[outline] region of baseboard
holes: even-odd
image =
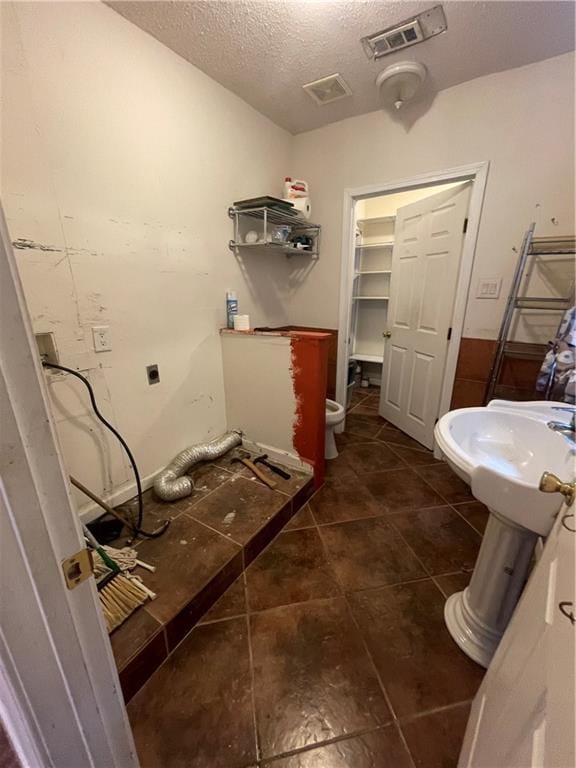
[[[267,454],[270,459],[284,465],[311,475],[313,474],[313,470],[311,466],[303,461],[296,455],[283,450],[243,438],[242,444],[246,449],[252,453],[261,454]]]
[[[137,488],[135,480],[115,490],[102,498],[109,506],[114,507],[119,505],[133,498],[137,495]],[[78,510],[78,515],[83,523],[88,524],[104,514],[104,510],[94,502],[88,502],[90,503]],[[141,479],[142,490],[145,491],[152,487],[155,478],[162,468],[161,468]]]

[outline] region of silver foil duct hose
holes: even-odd
[[[193,489],[193,480],[185,474],[188,470],[201,461],[210,461],[218,458],[242,443],[241,432],[233,431],[209,442],[195,445],[181,451],[165,469],[158,474],[154,481],[154,491],[159,498],[165,501],[173,501],[190,495]]]

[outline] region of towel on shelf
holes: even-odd
[[[548,399],[575,404],[576,400],[576,376],[575,363],[576,341],[576,306],[566,311],[560,324],[556,338],[549,344],[549,348],[540,370],[536,384],[536,390]]]

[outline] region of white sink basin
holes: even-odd
[[[486,407],[455,410],[442,417],[435,428],[436,442],[453,470],[470,485],[473,495],[491,511],[469,586],[464,591],[451,595],[446,602],[444,612],[448,630],[459,647],[480,665],[488,666],[518,602],[530,570],[534,548],[538,537],[547,535],[564,500],[561,494],[540,492],[539,487],[543,472],[551,472],[564,482],[572,482],[575,474],[575,449],[565,436],[547,426],[549,421],[569,425],[572,415],[563,403],[538,402],[522,403],[493,401]]]
[[[513,522],[541,535],[547,535],[563,500],[562,496],[543,494],[539,489],[540,478],[544,472],[552,472],[563,481],[572,482],[575,472],[575,456],[567,439],[547,426],[548,421],[569,421],[571,414],[554,409],[567,406],[561,403],[515,403],[504,401],[494,401],[487,407],[459,409],[448,413],[439,420],[435,430],[435,435],[438,446],[455,472],[470,485],[473,495],[491,509]]]

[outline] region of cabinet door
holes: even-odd
[[[473,704],[458,768],[566,768],[576,765],[574,745],[574,689],[576,680],[574,665],[574,556],[575,534],[564,523],[573,519],[571,511],[564,507],[528,583],[517,609],[489,668]]]

